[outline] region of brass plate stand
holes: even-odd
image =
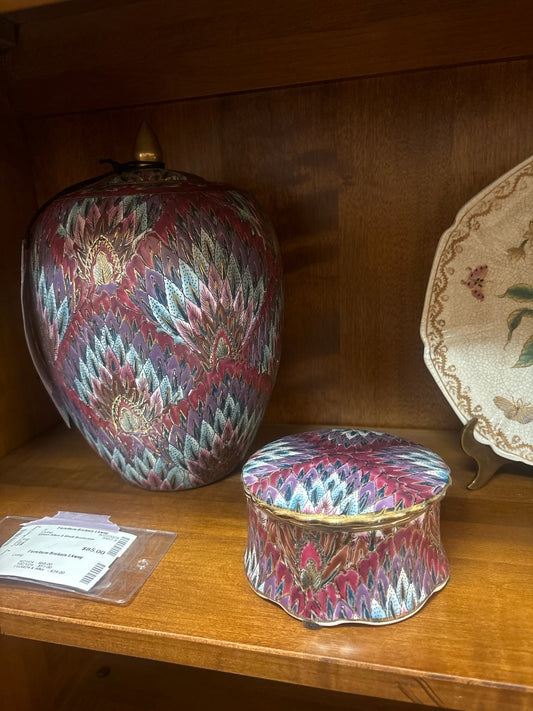
[[[477,422],[477,418],[472,418],[463,428],[461,436],[461,445],[465,453],[472,457],[477,462],[477,472],[475,477],[467,486],[468,489],[473,490],[479,489],[486,485],[494,475],[507,460],[494,452],[488,445],[480,443],[474,436],[474,432]]]

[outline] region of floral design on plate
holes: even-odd
[[[506,458],[533,464],[533,319],[533,180],[533,156],[501,177],[477,195],[460,210],[453,225],[442,236],[436,252],[427,290],[421,325],[425,361],[433,377],[463,423],[477,417],[475,436],[479,441],[490,445],[494,451]]]

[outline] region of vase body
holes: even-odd
[[[255,201],[234,189],[206,182],[198,177],[158,168],[129,169],[59,196],[41,210],[33,224],[24,249],[23,308],[27,339],[36,367],[55,404],[68,422],[73,422],[103,459],[127,481],[149,489],[176,490],[206,485],[227,475],[243,460],[263,416],[275,380],[280,356],[280,327],[283,297],[279,249],[272,226]]]

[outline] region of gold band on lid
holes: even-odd
[[[268,515],[274,518],[301,526],[318,529],[332,529],[358,531],[370,531],[404,524],[416,518],[432,505],[442,499],[451,483],[451,477],[442,490],[432,497],[405,510],[387,510],[380,512],[349,516],[338,514],[316,514],[291,511],[265,502],[249,491],[245,489],[245,493],[251,504],[263,511]]]
[[[134,160],[145,163],[150,162],[154,162],[159,163],[163,161],[163,156],[161,147],[151,127],[145,122],[143,122],[138,132],[136,139],[134,151]]]

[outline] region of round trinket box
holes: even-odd
[[[421,608],[432,594],[444,587],[449,577],[449,567],[440,536],[440,503],[451,481],[449,468],[441,458],[429,449],[403,438],[384,433],[346,429],[330,429],[288,436],[267,445],[253,455],[243,468],[243,482],[248,504],[249,528],[245,559],[246,574],[253,589],[261,596],[278,604],[290,614],[311,627],[344,623],[388,624],[411,616]]]

